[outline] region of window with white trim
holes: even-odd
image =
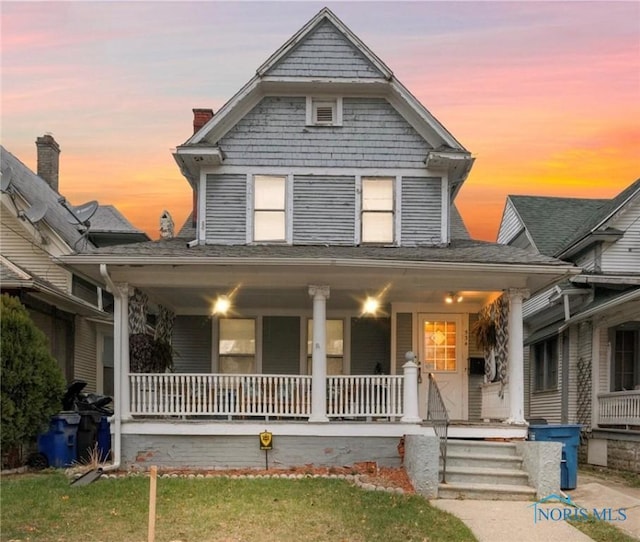
[[[344,321],[341,319],[328,319],[326,322],[326,333],[325,342],[327,362],[327,375],[338,375],[343,374],[344,344]],[[307,332],[307,356],[308,354],[307,366],[308,374],[311,374],[312,370],[313,334],[313,320],[309,318]]]
[[[260,242],[282,242],[286,240],[286,176],[256,175],[254,179],[254,215],[253,240]]]
[[[534,383],[534,391],[545,391],[557,389],[558,383],[558,337],[551,337],[553,338],[538,342],[533,345],[533,351]]]
[[[218,356],[219,364],[219,369],[221,373],[241,374],[251,374],[256,372],[256,360],[255,319],[244,319],[220,318],[219,323]]]
[[[306,108],[306,124],[310,126],[342,126],[342,97],[331,98],[322,97],[307,97]]]
[[[626,391],[640,389],[640,323],[629,322],[612,329],[612,372],[611,391]]]
[[[393,243],[395,238],[394,233],[394,178],[387,178],[370,177],[362,179],[362,203],[361,226],[361,237],[362,243]]]

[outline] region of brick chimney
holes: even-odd
[[[59,163],[60,147],[51,134],[47,134],[37,138],[36,142],[37,150],[37,174],[42,178],[57,192],[59,184]]]
[[[199,108],[194,108],[193,111],[194,116],[193,123],[193,132],[194,134],[200,130],[214,115],[213,109]]]

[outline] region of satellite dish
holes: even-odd
[[[19,216],[28,220],[31,224],[35,224],[42,220],[46,214],[47,208],[45,204],[41,202],[35,204],[29,208],[20,212]]]
[[[80,224],[86,224],[93,216],[97,210],[99,205],[97,201],[94,200],[75,207],[71,206],[66,206],[73,216],[68,218],[68,221],[73,224],[77,223]]]
[[[0,173],[0,189],[2,193],[7,193],[11,185],[12,177],[12,169],[10,165],[4,173]]]

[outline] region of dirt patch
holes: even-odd
[[[334,475],[338,476],[357,475],[362,483],[370,484],[378,487],[403,489],[403,493],[414,494],[415,491],[404,468],[379,467],[375,462],[362,462],[350,466],[334,467],[318,467],[311,465],[306,465],[299,467],[293,467],[285,469],[241,469],[217,470],[169,469],[157,469],[160,475],[166,474],[184,476],[192,474],[196,475],[229,476],[272,476],[285,475],[318,476],[328,477]]]

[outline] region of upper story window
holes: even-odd
[[[307,97],[306,112],[306,124],[312,126],[342,126],[342,97],[330,98],[326,98]]]
[[[558,375],[558,338],[555,337],[533,344],[533,362],[535,374],[534,391],[545,391],[557,389]]]
[[[254,180],[254,241],[263,242],[282,242],[286,240],[286,176],[255,175]]]
[[[361,239],[363,243],[394,243],[394,178],[362,178],[362,234]]]

